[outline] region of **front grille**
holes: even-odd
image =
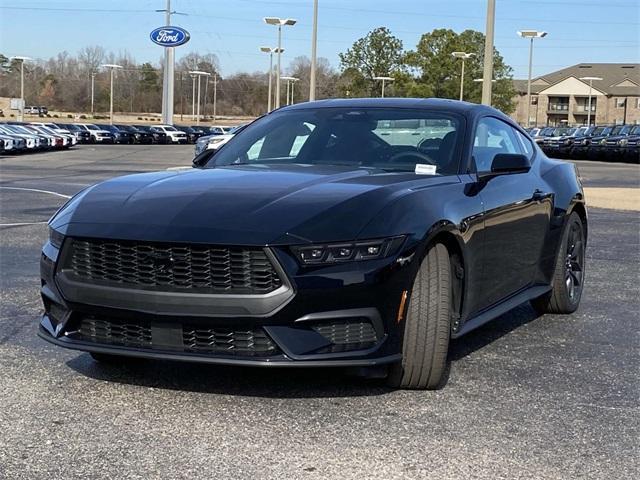
[[[175,326],[128,320],[99,318],[92,316],[85,316],[80,319],[76,330],[69,333],[71,337],[83,341],[106,345],[112,345],[148,349],[180,351],[195,353],[240,356],[269,356],[279,354],[280,350],[266,334],[262,328],[244,329],[221,328],[221,327],[210,328],[182,325]]]
[[[260,356],[271,355],[277,352],[277,347],[262,329],[244,330],[236,330],[225,328],[212,328],[190,327],[183,327],[183,342],[186,351],[205,353],[230,354],[249,356]]]
[[[82,340],[102,344],[144,348],[152,348],[151,326],[142,324],[126,322],[117,322],[89,316],[83,318],[80,324],[77,332]]]
[[[365,349],[373,346],[377,343],[378,339],[375,329],[368,319],[360,318],[353,318],[319,323],[310,327],[333,344],[324,348],[322,352],[330,352],[332,353],[345,351]]]
[[[94,283],[117,286],[128,285],[141,289],[163,291],[182,291],[225,294],[264,294],[274,291],[282,285],[282,281],[264,250],[259,248],[223,247],[200,245],[147,243],[104,240],[73,239],[68,244],[71,250],[63,268],[71,270],[75,277]]]

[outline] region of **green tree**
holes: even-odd
[[[461,51],[475,54],[465,62],[464,99],[471,102],[480,103],[482,86],[480,82],[474,82],[474,79],[482,77],[484,58],[485,35],[480,32],[472,30],[466,30],[459,34],[449,29],[436,29],[429,33],[423,34],[415,50],[406,53],[406,64],[411,67],[416,75],[415,83],[408,88],[408,94],[412,96],[450,98],[458,99],[460,86],[461,60],[452,56],[453,51]],[[512,69],[504,61],[503,57],[494,48],[494,77],[496,81],[493,86],[492,105],[506,113],[512,112],[515,107],[513,100],[515,93],[512,84]]]
[[[403,45],[401,40],[396,37],[385,27],[380,27],[371,31],[364,37],[359,39],[344,53],[339,54],[342,72],[341,78],[338,83],[342,94],[352,96],[378,96],[380,92],[380,85],[372,79],[377,76],[393,76],[403,70]]]

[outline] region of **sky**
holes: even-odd
[[[533,76],[541,75],[580,62],[640,62],[640,0],[496,0],[495,46],[514,70],[514,78],[527,78],[528,42],[516,35],[517,29],[547,30],[548,36],[535,42]],[[159,63],[163,50],[148,39],[150,31],[164,24],[164,14],[154,12],[167,6],[165,0],[0,0],[0,53],[45,59],[65,50],[73,54],[86,45],[101,45],[108,51],[130,53],[139,62]],[[218,56],[223,76],[242,71],[254,72],[268,70],[268,56],[259,52],[259,46],[276,46],[277,29],[262,22],[265,15],[298,19],[297,25],[283,28],[283,67],[298,55],[310,55],[313,0],[172,0],[171,9],[186,15],[174,15],[172,23],[189,30],[191,41],[177,49],[177,57],[189,52],[214,53]],[[459,32],[466,29],[485,30],[487,0],[319,0],[318,56],[327,58],[333,67],[339,68],[338,53],[346,50],[356,40],[375,28],[384,25],[403,41],[405,49],[414,49],[422,33],[438,28],[449,28]]]

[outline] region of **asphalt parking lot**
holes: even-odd
[[[134,479],[175,478],[335,478],[636,479],[640,468],[640,372],[640,330],[638,326],[640,306],[640,212],[591,209],[586,288],[579,311],[568,317],[548,315],[538,318],[526,304],[452,344],[450,380],[443,390],[432,392],[392,391],[371,380],[354,379],[334,370],[264,370],[139,361],[120,366],[98,365],[86,354],[57,348],[35,337],[41,308],[38,270],[39,250],[47,235],[45,222],[65,199],[85,186],[116,175],[190,165],[193,146],[83,146],[71,151],[0,158],[0,479],[121,478]],[[587,186],[640,188],[640,166],[577,162]]]

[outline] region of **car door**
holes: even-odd
[[[533,283],[550,219],[552,198],[544,189],[543,182],[537,172],[537,165],[533,165],[527,173],[500,175],[481,182],[479,194],[483,203],[484,217],[484,244],[482,286],[483,307],[488,307],[529,286]],[[535,149],[528,139],[508,123],[497,118],[488,116],[480,119],[476,127],[473,150],[473,161],[478,172],[489,171],[494,157],[499,153],[524,154],[534,161]]]

